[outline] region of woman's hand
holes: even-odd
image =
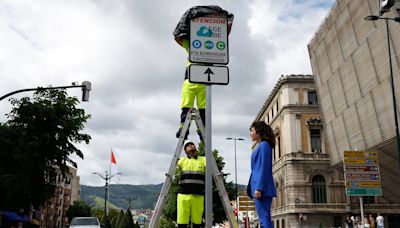
[[[261,199],[262,193],[261,195],[261,191],[257,190],[255,190],[254,195],[254,197],[259,199],[260,197]]]

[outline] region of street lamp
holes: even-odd
[[[91,91],[91,82],[87,81],[83,81],[81,85],[80,85],[75,82],[71,83],[73,84],[69,86],[47,87],[42,87],[23,89],[14,91],[4,95],[0,97],[0,101],[14,94],[30,91],[47,90],[61,89],[76,88],[82,88],[82,101],[89,101],[89,91]]]
[[[392,18],[376,16],[377,15],[370,15],[366,17],[363,20],[374,21],[381,19],[385,20],[386,24],[387,36],[388,51],[389,59],[390,77],[391,83],[392,96],[393,104],[393,108],[395,123],[396,138],[396,142],[398,158],[398,159],[400,163],[400,142],[399,129],[398,118],[396,100],[395,90],[393,73],[392,60],[391,55],[390,34],[390,30],[388,21],[391,20],[398,22],[400,22],[400,17]]]
[[[235,164],[235,180],[236,196],[236,201],[237,217],[237,222],[239,225],[239,210],[238,195],[238,191],[237,174],[237,167],[236,150],[236,141],[244,141],[244,139],[242,138],[235,138],[229,137],[225,139],[228,140],[233,140],[234,142],[234,148]]]
[[[98,172],[94,172],[91,174],[96,174],[106,181],[105,184],[105,196],[104,211],[104,215],[107,216],[107,202],[108,198],[107,196],[108,188],[108,184],[109,180],[115,176],[116,175],[121,174],[123,174],[119,172],[114,174],[109,177],[107,171],[105,171],[105,177],[99,173]]]

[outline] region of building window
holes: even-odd
[[[321,133],[320,129],[310,129],[311,147],[311,151],[313,152],[317,152],[317,153],[321,152]]]
[[[279,224],[279,220],[276,220],[276,227],[279,228],[280,227]]]
[[[275,196],[276,202],[276,207],[277,209],[280,205],[280,197],[279,192],[278,190],[276,197]],[[277,181],[276,184],[275,189],[279,189],[279,185]]]
[[[267,123],[271,122],[270,121],[269,115],[267,115]]]
[[[285,228],[285,220],[283,218],[281,221],[281,227],[284,228]]]
[[[342,225],[342,217],[340,216],[334,216],[334,226],[337,227],[341,227]]]
[[[274,118],[274,112],[273,105],[271,109],[272,119]]]
[[[324,177],[321,175],[317,175],[313,177],[312,182],[313,201],[313,203],[326,203],[326,185]]]
[[[273,161],[275,162],[276,161],[275,148],[272,148]]]
[[[276,109],[278,114],[279,108],[277,107],[279,107],[278,103],[278,99],[276,103]]]
[[[284,206],[285,204],[285,192],[284,185],[284,181],[285,180],[281,179],[281,185],[280,183],[281,190],[280,188],[281,194],[281,206]]]
[[[278,158],[282,157],[281,156],[281,148],[280,141],[280,137],[277,138],[278,153]]]
[[[308,104],[313,105],[318,104],[317,94],[316,91],[309,91],[308,94]]]

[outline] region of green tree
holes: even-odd
[[[140,228],[140,226],[137,220],[135,223],[135,228]],[[173,227],[175,227],[174,225]]]
[[[116,227],[117,223],[117,217],[119,216],[114,216],[116,217],[112,217],[111,220],[111,227],[116,228],[117,226]]]
[[[104,216],[103,219],[102,223],[104,224],[104,228],[111,228],[112,226],[111,225],[109,216]]]
[[[124,228],[125,222],[124,224],[125,220],[125,215],[123,211],[124,210],[120,210],[120,211],[117,217],[116,221],[115,228]]]
[[[160,221],[160,228],[166,228],[173,227],[174,223],[176,220],[177,213],[176,209],[177,201],[176,201],[178,189],[179,174],[175,174],[175,175],[172,181],[170,190],[167,197],[167,202],[164,208],[163,212],[163,216]],[[214,182],[213,183],[213,217],[214,223],[221,223],[226,220],[226,216],[223,207],[222,203],[219,196],[218,191]],[[227,174],[224,174],[224,182],[226,190],[230,199],[234,198],[235,190],[234,190],[232,182],[227,183],[226,180]],[[225,166],[223,159],[219,154],[218,150],[214,150],[212,151],[218,167],[221,172]],[[200,143],[198,146],[198,154],[205,157],[205,151],[204,144]]]
[[[130,209],[129,207],[125,214],[125,228],[135,228],[135,224],[134,223],[132,214]]]
[[[84,202],[82,201],[74,201],[73,205],[70,206],[67,212],[67,216],[69,221],[70,221],[75,217],[87,217],[91,216],[91,207]]]
[[[65,174],[68,170],[68,164],[77,165],[69,157],[74,154],[83,159],[83,154],[75,145],[82,142],[89,143],[90,136],[81,132],[84,128],[84,124],[91,116],[85,114],[85,110],[75,107],[80,102],[74,97],[68,97],[65,90],[39,90],[33,94],[33,98],[25,97],[19,100],[10,99],[13,106],[11,112],[7,115],[8,121],[0,125],[0,193],[0,209],[18,210],[23,208],[27,211],[32,206],[37,207],[53,196],[58,172]]]

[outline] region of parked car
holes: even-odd
[[[98,228],[102,227],[97,217],[76,217],[74,218],[73,218],[69,226],[71,228]]]

